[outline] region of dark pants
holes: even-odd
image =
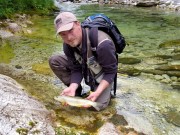
[[[52,70],[59,79],[67,86],[71,85],[70,84],[70,81],[71,71],[70,71],[67,59],[68,58],[64,55],[54,55],[56,56],[52,56],[49,60],[49,64]],[[107,107],[110,101],[112,85],[112,83],[107,89],[103,91],[96,101],[97,102],[101,103],[103,105],[99,108],[101,108],[101,110]],[[76,91],[76,96],[80,96],[81,94],[82,88],[80,85]]]

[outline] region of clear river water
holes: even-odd
[[[32,95],[43,101],[48,108],[62,112],[58,114],[60,127],[66,127],[74,130],[80,128],[79,130],[85,129],[86,134],[94,133],[101,124],[97,121],[103,120],[104,116],[110,114],[105,111],[101,113],[96,113],[83,111],[78,113],[76,109],[73,112],[69,110],[64,111],[63,108],[57,109],[53,102],[53,96],[58,95],[61,84],[55,76],[51,72],[48,65],[48,59],[51,55],[56,54],[62,51],[61,39],[55,37],[55,32],[53,24],[54,16],[44,17],[33,16],[32,34],[26,34],[22,37],[15,40],[12,39],[6,43],[6,46],[0,46],[0,66],[1,68],[0,73],[10,75],[26,87],[28,92]],[[146,69],[150,66],[146,63],[152,63],[158,60],[152,56],[159,55],[167,55],[172,53],[172,48],[166,48],[160,49],[159,45],[165,42],[180,40],[180,14],[175,12],[159,10],[154,7],[152,8],[140,8],[128,6],[112,5],[89,5],[65,3],[59,5],[60,10],[70,11],[75,13],[81,22],[86,16],[96,13],[103,13],[110,17],[117,25],[121,32],[125,37],[129,45],[119,57],[135,57],[144,61],[137,65],[135,65],[142,69]],[[180,92],[178,89],[174,89],[167,83],[163,83],[152,79],[152,75],[142,73],[140,76],[130,76],[122,74],[118,74],[118,82],[117,97],[113,101],[113,107],[118,115],[122,115],[128,123],[128,127],[132,127],[137,131],[149,135],[180,135]],[[94,125],[91,130],[85,120],[88,119],[87,121]],[[79,119],[84,120],[81,125],[77,122]],[[174,62],[179,63],[179,59]],[[51,84],[55,84],[55,88]],[[82,114],[82,118],[78,116]],[[89,117],[87,119],[87,113]]]

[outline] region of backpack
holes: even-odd
[[[89,28],[89,38],[91,45],[91,49],[94,56],[96,56],[96,50],[98,42],[98,30],[100,30],[108,34],[112,39],[115,45],[116,51],[116,57],[118,61],[118,57],[117,52],[118,54],[122,53],[122,52],[126,45],[125,39],[118,29],[114,22],[109,18],[105,15],[101,14],[96,14],[91,16],[90,16],[85,19],[81,24],[82,28]],[[114,79],[114,96],[116,95],[117,79],[117,73]]]
[[[122,53],[122,52],[126,45],[125,39],[118,29],[114,22],[109,18],[105,15],[103,14],[96,14],[91,16],[90,16],[85,19],[81,24],[82,27],[85,28],[89,28],[89,38],[91,43],[92,51],[93,51],[97,50],[95,49],[98,41],[97,31],[100,30],[108,34],[112,39],[115,45],[116,49],[116,51],[118,54]]]

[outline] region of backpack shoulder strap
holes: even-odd
[[[94,56],[97,57],[96,48],[97,50],[98,40],[98,28],[97,27],[93,27],[89,29],[89,33],[88,33],[91,46],[91,49]],[[113,88],[114,94],[113,92],[114,96],[113,94],[114,98],[116,95],[117,81],[117,72],[114,78],[114,84]],[[116,59],[118,60],[118,56],[119,55],[115,54],[116,55]]]
[[[107,33],[103,31],[98,29],[98,27],[91,27],[93,28],[89,28],[88,31],[88,36],[90,44],[91,50],[94,56],[96,57],[98,55],[96,53],[97,47],[101,42],[107,40],[111,40],[113,43],[114,44],[113,40],[112,39]]]
[[[97,27],[93,27],[89,29],[89,33],[88,33],[91,46],[91,49],[94,56],[97,57],[96,48],[97,50],[98,40],[98,28]]]
[[[114,78],[114,86],[113,87],[114,91],[114,95],[112,96],[116,97],[116,93],[117,85],[117,72]],[[118,54],[116,52],[115,56],[116,54],[116,59],[118,60]],[[117,63],[118,66],[118,61]]]

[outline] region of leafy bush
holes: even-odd
[[[8,18],[12,16],[13,14],[18,13],[31,13],[33,12],[43,14],[48,14],[50,10],[54,9],[54,7],[53,0],[0,0],[0,18]]]

